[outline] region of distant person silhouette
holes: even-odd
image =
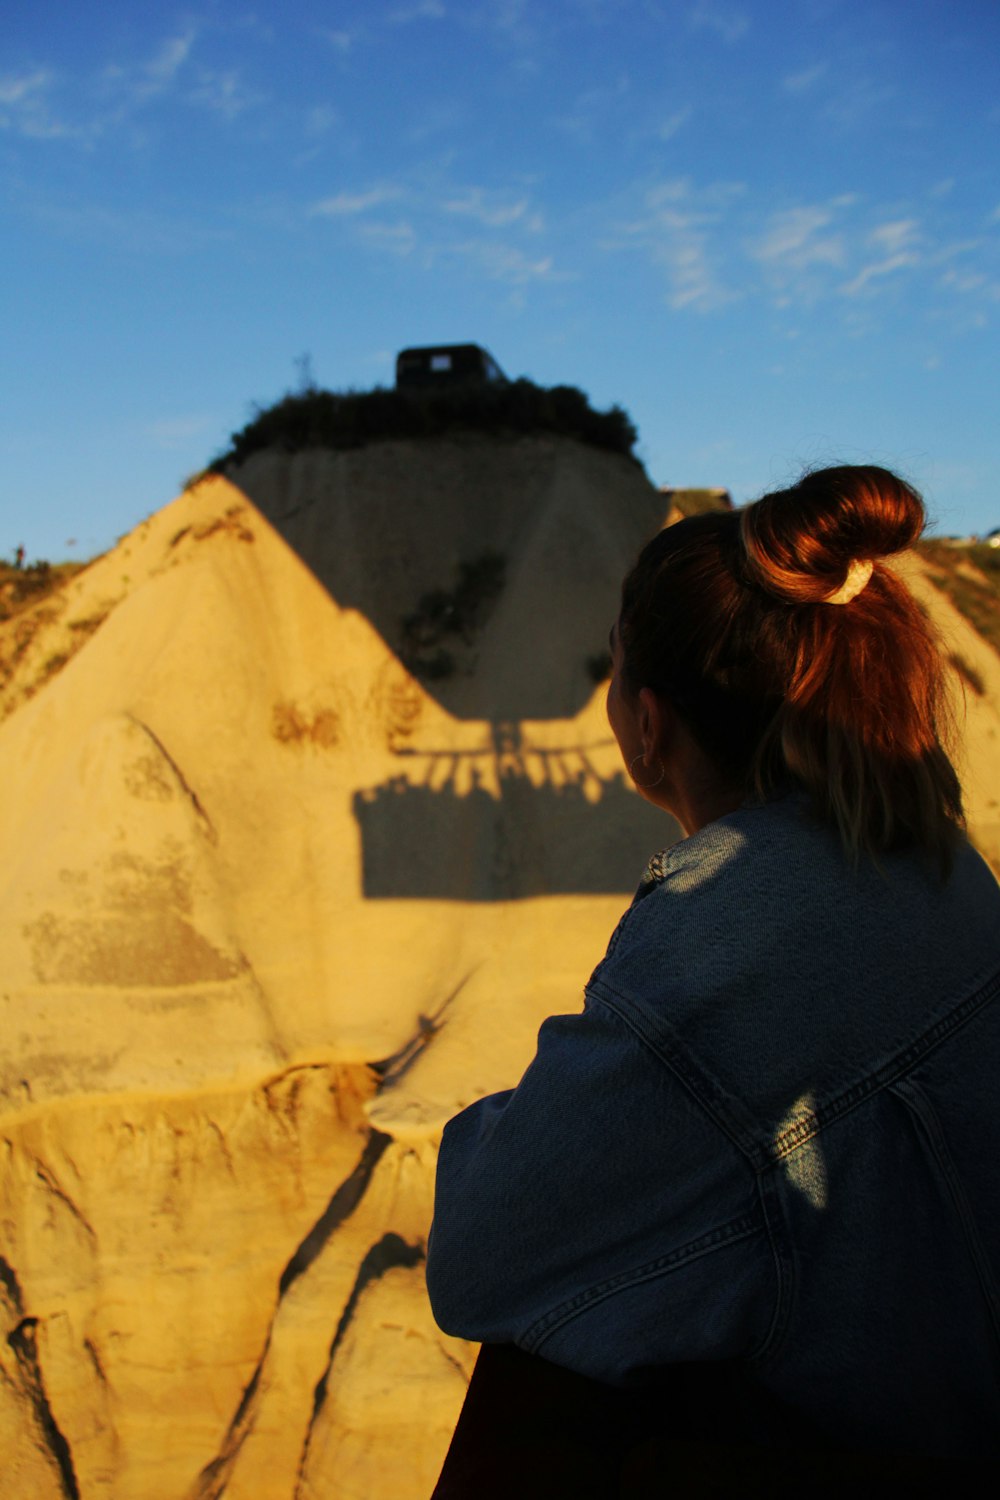
[[[941,655],[923,613],[887,558],[914,544],[924,526],[923,502],[909,485],[883,468],[822,469],[738,512],[704,514],[665,529],[648,544],[623,584],[607,713],[630,777],[647,801],[677,817],[685,837],[654,857],[587,986],[584,1010],[545,1021],[535,1057],[517,1088],[478,1101],[447,1124],[441,1148],[426,1280],[440,1327],[484,1344],[436,1497],[778,1494],[782,1483],[837,1495],[858,1481],[950,1483],[960,1465],[1000,1458],[1000,1110],[1000,887],[964,835],[960,785],[944,745],[947,710]]]

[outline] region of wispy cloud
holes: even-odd
[[[541,212],[521,183],[517,189],[442,182],[438,173],[427,168],[403,182],[377,182],[356,191],[344,190],[315,202],[307,210],[308,218],[326,221],[366,250],[398,256],[414,256],[415,264],[426,270],[447,259],[461,263],[470,275],[520,289],[537,282],[561,279],[567,274],[557,270],[554,255],[542,237],[546,228]],[[403,211],[397,219],[387,216],[382,210],[395,200]],[[470,236],[470,220],[477,230]]]
[[[850,281],[841,287],[842,295],[853,298],[871,290],[872,284],[901,271],[916,267],[921,261],[919,246],[920,235],[918,223],[910,218],[883,223],[870,232],[866,242],[876,257],[867,261]]]
[[[717,34],[726,45],[732,45],[741,39],[749,29],[750,21],[746,13],[737,7],[714,0],[698,0],[689,13],[689,23],[696,28],[709,29]]]
[[[418,119],[408,127],[405,133],[405,139],[408,144],[417,145],[433,139],[461,132],[467,128],[466,115],[462,105],[455,101],[432,102],[428,100],[420,111]]]
[[[919,225],[915,219],[900,219],[882,223],[870,232],[870,240],[873,245],[891,255],[910,251],[919,237]]]
[[[555,270],[552,256],[530,258],[518,247],[489,240],[470,240],[447,247],[445,253],[465,259],[489,279],[520,287],[532,282],[542,280],[563,279]]]
[[[895,88],[887,83],[862,76],[854,77],[849,76],[842,79],[836,91],[831,94],[823,106],[823,114],[840,129],[850,131],[870,124],[872,117],[885,109],[895,97]]]
[[[950,268],[941,278],[942,285],[957,293],[964,295],[989,290],[989,279],[984,272],[976,271],[965,271],[954,268]]]
[[[314,203],[307,211],[311,217],[355,217],[364,213],[368,210],[403,196],[403,189],[391,184],[380,184],[361,192],[352,193],[344,191]]]
[[[803,205],[773,214],[764,235],[751,244],[751,253],[755,259],[768,265],[800,270],[816,263],[838,265],[844,262],[844,244],[842,235],[825,233],[833,221],[833,210],[827,206]]]
[[[56,84],[55,74],[49,69],[39,68],[20,75],[8,74],[0,77],[0,128],[29,139],[52,140],[63,138],[80,138],[88,132],[82,127],[71,124],[56,115],[53,95]]]
[[[247,86],[236,70],[217,71],[201,69],[195,85],[186,96],[188,102],[216,113],[226,120],[231,121],[253,108],[266,102],[266,95]]]
[[[47,70],[36,70],[31,73],[18,77],[11,75],[6,75],[0,79],[0,106],[20,106],[33,97],[37,97],[40,91],[47,88],[52,76]]]
[[[339,29],[321,28],[317,33],[321,38],[332,46],[335,51],[343,55],[351,51],[358,39],[359,32],[345,29]]]
[[[182,34],[165,40],[156,55],[146,66],[147,75],[165,85],[172,80],[189,55],[195,40],[195,32],[193,28]]]
[[[520,221],[525,228],[535,233],[543,227],[541,215],[530,211],[530,200],[523,196],[512,200],[501,194],[494,194],[481,187],[471,187],[463,191],[460,195],[444,199],[443,208],[447,213],[476,219],[487,228],[504,228]]]
[[[782,80],[782,87],[784,91],[793,95],[802,95],[812,90],[815,86],[826,74],[828,70],[828,63],[821,62],[785,76]]]
[[[623,73],[612,82],[603,84],[580,95],[568,112],[556,118],[555,123],[558,128],[586,144],[593,139],[595,131],[604,131],[609,112],[624,98],[629,94],[631,86],[628,75]]]
[[[146,62],[125,64],[111,62],[102,71],[98,80],[98,93],[116,106],[110,118],[112,122],[123,117],[129,112],[167,94],[184,69],[192,52],[197,36],[196,28],[190,26],[187,30],[165,38]]]
[[[413,0],[413,3],[400,5],[389,12],[387,18],[388,22],[393,25],[403,25],[422,20],[437,20],[445,18],[447,11],[442,0]]]
[[[521,74],[535,74],[540,68],[541,32],[547,25],[551,26],[551,16],[546,14],[541,6],[529,4],[529,0],[466,0],[462,13],[463,21],[493,39],[512,59],[514,69]]]
[[[667,304],[679,311],[712,312],[734,301],[740,294],[724,273],[726,235],[719,232],[731,204],[743,195],[744,186],[737,183],[715,183],[699,189],[686,178],[669,179],[645,192],[642,210],[636,219],[618,224],[617,241],[610,242],[610,248],[642,248],[667,275]]]
[[[417,234],[412,224],[404,220],[393,222],[366,221],[358,226],[358,234],[372,246],[380,250],[387,251],[399,256],[409,256],[417,246],[418,240]]]
[[[667,117],[656,132],[660,140],[667,141],[672,139],[679,133],[692,117],[693,111],[691,106],[686,106]]]
[[[699,311],[714,310],[733,300],[735,293],[721,283],[711,262],[705,236],[682,228],[676,232],[667,234],[658,253],[658,257],[667,270],[672,284],[668,302],[676,310],[690,308]]]
[[[601,206],[601,216],[614,227],[596,241],[606,253],[641,252],[666,278],[666,301],[675,311],[715,314],[735,301],[767,301],[784,315],[812,312],[821,303],[840,303],[840,327],[849,335],[864,336],[903,298],[923,321],[954,317],[961,298],[963,327],[972,317],[992,318],[1000,293],[998,237],[986,230],[980,237],[948,240],[926,212],[927,198],[920,199],[923,216],[903,202],[888,210],[848,191],[821,201],[794,202],[775,209],[758,202],[742,183],[698,183],[684,176],[626,191],[615,207]],[[636,207],[630,215],[621,208],[631,197]]]
[[[846,196],[825,204],[801,205],[771,213],[761,233],[750,237],[746,243],[747,253],[761,268],[780,305],[785,305],[794,300],[804,304],[812,302],[828,290],[829,270],[841,270],[847,261],[846,234],[838,220],[853,200]]]
[[[27,138],[74,141],[91,146],[131,130],[133,142],[147,139],[139,123],[152,106],[164,100],[210,110],[229,122],[264,101],[265,95],[248,87],[235,68],[216,70],[194,62],[199,30],[193,25],[165,36],[145,59],[108,63],[89,76],[56,75],[51,69],[37,68],[20,76],[8,75],[0,79],[0,127]]]
[[[306,116],[305,129],[308,136],[317,137],[327,134],[338,121],[338,113],[332,106],[324,105],[311,107]]]

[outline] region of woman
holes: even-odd
[[[448,1123],[441,1150],[427,1281],[436,1318],[448,1332],[530,1356],[635,1398],[614,1408],[667,1423],[672,1405],[648,1399],[682,1369],[690,1437],[766,1451],[971,1458],[1000,1452],[1000,1127],[994,1094],[1000,1070],[1000,889],[963,836],[960,787],[942,743],[944,680],[938,651],[916,602],[883,560],[916,542],[925,520],[919,495],[891,472],[869,466],[814,472],[742,511],[690,518],[654,537],[623,584],[607,713],[630,774],[642,795],[678,818],[686,838],[655,857],[586,989],[585,1010],[545,1021],[534,1060],[515,1090],[481,1100]]]

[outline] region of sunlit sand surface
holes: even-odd
[[[208,479],[159,512],[32,614],[1,626],[0,818],[5,854],[0,901],[0,1091],[5,1145],[0,1243],[0,1428],[5,1500],[89,1497],[424,1500],[434,1482],[476,1351],[436,1330],[422,1288],[436,1145],[444,1120],[475,1097],[517,1081],[544,1015],[573,1008],[649,855],[676,831],[627,786],[606,724],[599,662],[625,567],[663,518],[663,499],[632,462],[555,438],[381,445],[351,454],[260,455],[232,480]],[[987,689],[968,698],[965,726],[971,828],[984,851],[1000,863],[1000,660],[918,572],[913,583]],[[503,586],[469,628],[448,638],[452,672],[423,678],[403,665],[402,622],[465,564],[490,553],[503,559]]]

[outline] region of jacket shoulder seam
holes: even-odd
[[[829,1125],[871,1098],[905,1078],[932,1052],[973,1019],[975,1015],[1000,994],[1000,970],[915,1040],[899,1050],[883,1065],[812,1113],[804,1115],[764,1144],[765,1166],[776,1165]]]
[[[658,1038],[643,1024],[645,1019],[641,1012],[636,1012],[601,979],[595,979],[587,988],[587,994],[613,1012],[636,1037],[640,1044],[677,1078],[702,1111],[707,1115],[754,1172],[760,1170],[759,1153],[753,1142],[754,1122],[751,1117],[741,1120],[733,1117],[740,1113],[739,1102],[731,1097],[716,1078],[685,1051],[683,1055],[673,1056],[667,1054]]]
[[[969,1022],[1000,993],[1000,971],[995,972],[919,1036],[894,1052],[887,1061],[816,1110],[802,1115],[778,1134],[764,1137],[758,1120],[691,1056],[682,1041],[683,1055],[671,1056],[664,1051],[663,1040],[644,1024],[645,1016],[600,977],[593,979],[587,991],[614,1012],[648,1050],[683,1083],[689,1092],[757,1173],[768,1171],[831,1124],[914,1070],[922,1060]]]

